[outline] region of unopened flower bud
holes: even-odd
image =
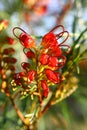
[[[34,40],[31,36],[26,33],[21,33],[19,39],[24,47],[27,48],[31,48],[35,46],[34,44]]]

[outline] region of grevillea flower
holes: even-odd
[[[51,56],[50,56],[48,61],[48,65],[53,67],[57,67],[58,65],[58,61],[57,57]]]
[[[47,53],[53,56],[60,56],[62,53],[62,51],[58,44],[58,42],[56,36],[57,35],[55,35],[51,32],[47,34],[43,37],[42,42],[42,44],[47,50],[48,48]]]
[[[29,70],[30,64],[26,62],[22,62],[21,64],[22,68],[26,70],[26,71]]]
[[[25,73],[24,72],[20,72],[15,74],[14,75],[14,79],[17,85],[22,85],[23,81],[23,79],[22,79],[25,75]]]
[[[54,83],[57,84],[61,81],[60,80],[59,73],[55,72],[50,69],[45,69],[45,73],[48,79],[49,80]]]
[[[39,59],[40,63],[44,65],[46,65],[48,63],[49,55],[45,54],[41,54],[40,58]]]
[[[57,44],[56,36],[52,33],[51,32],[47,34],[43,37],[42,42],[41,44],[46,48],[52,48],[53,49],[56,45],[57,47],[58,42]]]
[[[49,92],[49,88],[47,88],[47,89],[43,91],[43,95],[45,98],[48,97]]]
[[[46,97],[48,96],[49,92],[49,86],[48,88],[46,80],[42,80],[41,82],[41,86],[43,90],[43,96]]]
[[[21,65],[24,70],[25,70],[23,74],[21,73],[17,73],[19,74],[15,75],[16,85],[18,82],[18,86],[19,84],[24,90],[24,86],[30,86],[26,88],[29,89],[28,92],[33,93],[33,90],[36,96],[37,94],[40,99],[40,103],[43,98],[44,97],[48,97],[50,91],[53,91],[50,89],[50,85],[54,86],[55,87],[61,82],[62,82],[62,69],[66,62],[66,58],[65,54],[66,50],[64,52],[64,47],[70,48],[69,46],[65,44],[65,42],[69,36],[67,31],[65,31],[63,26],[61,25],[59,25],[55,27],[48,33],[42,38],[42,41],[40,45],[36,47],[35,44],[34,39],[22,29],[18,27],[15,27],[13,30],[14,35],[17,37],[23,46],[24,47],[23,50],[24,53],[28,59],[27,62],[22,62]],[[16,35],[15,30],[17,29],[21,32],[19,36]],[[60,27],[62,30],[62,31],[56,34],[55,31],[55,30],[59,29]],[[58,40],[65,34],[63,33],[67,33],[67,36],[63,37],[63,40]],[[63,50],[62,48],[63,46]],[[28,62],[29,60],[29,64]],[[59,73],[60,71],[61,73]]]
[[[14,78],[17,79],[21,78],[26,75],[25,74],[24,72],[20,72],[15,74],[14,73]]]
[[[26,48],[30,48],[35,46],[34,41],[32,37],[26,33],[21,33],[19,37],[19,39],[24,47]]]
[[[58,68],[59,68],[63,67],[66,62],[66,57],[64,55],[60,55],[62,56],[58,57],[58,62],[59,60],[58,64]]]
[[[36,71],[34,70],[30,70],[28,73],[28,82],[29,82],[33,81],[36,75]]]
[[[16,27],[13,29],[13,33],[15,37],[19,39],[22,45],[26,48],[31,48],[35,47],[35,43],[33,38],[22,29],[18,27]],[[18,37],[15,32],[17,30],[21,31],[20,35]]]
[[[48,88],[46,80],[41,80],[41,86],[43,90],[46,90]]]
[[[35,53],[30,49],[27,50],[27,48],[24,48],[23,50],[25,54],[27,57],[27,58],[31,59],[35,57]]]
[[[61,25],[59,25],[55,27],[48,33],[42,38],[42,43],[41,41],[42,46],[46,49],[48,49],[47,53],[53,56],[60,56],[62,53],[61,47],[66,47],[70,49],[70,47],[69,46],[64,44],[67,39],[68,39],[69,35],[70,34],[66,31],[65,31],[63,26]],[[61,26],[62,30],[60,33],[56,34],[54,33],[56,29],[60,28]],[[66,32],[66,37],[64,39],[61,43],[58,41]]]
[[[53,48],[48,49],[48,54],[50,54],[50,55],[58,57],[58,56],[62,55],[62,51],[60,47],[57,45],[58,46],[54,46]]]

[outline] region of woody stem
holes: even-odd
[[[29,124],[26,124],[25,119],[22,113],[15,103],[14,104],[14,99],[12,97],[10,93],[9,92],[9,96],[8,96],[12,104],[12,105],[16,112],[18,116],[21,120],[23,123],[23,124],[27,126]]]

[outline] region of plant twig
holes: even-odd
[[[65,5],[60,13],[60,15],[57,19],[57,23],[60,24],[63,20],[67,13],[68,13],[72,6],[73,2],[72,0],[68,0],[70,1]]]
[[[14,99],[12,97],[10,93],[9,92],[9,96],[7,95],[9,98],[12,104],[12,105],[14,108],[18,116],[24,124],[25,125],[27,126],[28,125],[22,113],[15,103],[14,104]]]

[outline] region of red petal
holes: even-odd
[[[48,79],[52,82],[56,84],[59,83],[60,79],[58,75],[59,74],[55,72],[50,69],[45,69],[45,72]]]
[[[41,87],[44,89],[42,90],[46,90],[48,88],[46,80],[42,80],[41,83]]]
[[[32,37],[26,33],[21,33],[19,39],[22,43],[22,44],[25,48],[29,48],[34,47],[34,41]]]
[[[56,67],[58,66],[58,61],[57,57],[51,56],[50,56],[48,64],[49,66]]]
[[[24,72],[20,72],[15,74],[14,75],[14,79],[18,79],[23,77],[24,75],[25,77],[25,73]]]
[[[51,32],[47,34],[43,37],[42,41],[42,45],[46,48],[51,48],[53,46],[57,45],[58,43],[56,39],[56,36],[52,33]]]
[[[46,97],[48,96],[49,92],[49,86],[48,88],[46,80],[42,80],[41,82],[41,86],[43,90],[43,96]]]
[[[25,50],[23,50],[25,54],[27,57],[28,58],[34,58],[35,57],[35,53],[30,49],[26,50],[26,48],[23,49]]]
[[[30,65],[30,64],[26,62],[22,62],[21,64],[22,68],[26,70],[29,69]]]
[[[57,46],[53,46],[53,48],[49,48],[48,52],[50,55],[58,57],[59,56],[63,53],[62,52],[61,48],[59,48],[58,44]]]
[[[22,80],[21,80],[25,75],[25,73],[24,72],[21,72],[14,74],[14,79],[17,85],[22,85]]]
[[[34,70],[30,70],[28,73],[28,80],[29,82],[34,80],[34,79],[36,75],[36,71]]]
[[[39,60],[41,64],[46,65],[48,62],[49,55],[45,54],[43,54],[41,55]]]
[[[48,96],[49,92],[49,88],[43,91],[43,96],[46,97]]]
[[[53,55],[58,57],[59,56],[63,53],[62,52],[61,47],[60,49],[58,45],[54,50],[53,53]]]

